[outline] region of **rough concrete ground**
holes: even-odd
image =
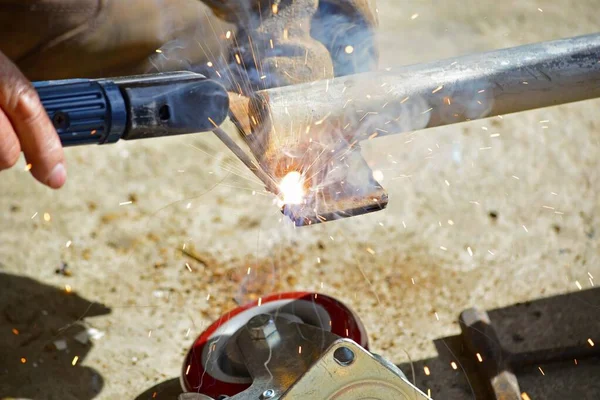
[[[433,339],[458,333],[456,319],[460,310],[473,306],[492,308],[589,287],[600,271],[597,235],[600,161],[598,134],[600,101],[591,101],[419,132],[409,137],[388,137],[369,142],[362,150],[375,169],[382,169],[391,200],[387,211],[296,231],[283,221],[270,197],[252,193],[261,189],[248,173],[233,174],[243,168],[216,139],[207,135],[68,150],[69,182],[65,189],[54,193],[36,184],[20,167],[0,175],[0,308],[0,396],[56,399],[133,398],[166,380],[178,376],[185,352],[198,332],[238,302],[277,291],[316,290],[338,297],[357,310],[369,332],[374,350],[399,363],[436,356]],[[379,0],[383,66],[427,61],[456,55],[594,32],[598,25],[597,1],[411,1]],[[101,332],[86,345],[72,339],[79,331],[91,327]],[[179,250],[185,245],[203,256],[203,263],[189,258]],[[49,344],[66,337],[67,349],[58,352]],[[68,264],[73,276],[56,274],[63,261]],[[64,293],[66,284],[74,293]],[[102,303],[107,309],[87,302]]]

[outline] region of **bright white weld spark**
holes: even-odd
[[[185,375],[187,376],[189,373],[191,367],[191,363],[190,365],[189,363],[186,369]]]
[[[187,269],[191,272],[192,272],[192,268],[190,267],[189,263],[185,263]]]
[[[302,204],[304,200],[305,194],[304,182],[304,178],[301,173],[296,171],[292,171],[287,174],[281,181],[278,186],[280,191],[280,206],[288,204]]]
[[[372,255],[375,255],[375,251],[374,250],[370,248],[366,248],[366,251]]]
[[[482,357],[480,353],[477,353],[476,356],[479,362],[483,362],[483,361]]]
[[[531,400],[531,399],[527,393],[525,392],[524,391],[521,395],[521,399],[524,400]]]
[[[450,186],[450,182],[449,184],[448,180],[445,180],[445,184],[448,186]]]
[[[453,360],[451,363],[451,367],[455,370],[457,370],[458,366],[457,365]]]
[[[156,49],[155,52],[160,54],[161,52],[162,54],[162,50],[158,49]]]
[[[478,150],[488,150],[492,148],[493,147],[483,147]]]
[[[470,256],[473,257],[473,252],[471,248],[469,247],[467,247],[467,250]]]
[[[435,314],[435,317],[438,322],[440,320],[439,317],[439,316],[437,312],[433,313]]]
[[[539,8],[538,9],[539,12],[543,12],[543,9]]]
[[[440,246],[440,249],[444,251],[447,251],[447,248],[443,246]]]
[[[191,203],[189,203],[186,205],[186,209],[190,209],[191,207]]]
[[[33,164],[29,163],[25,166],[24,171],[30,171],[32,167],[32,165]]]
[[[354,51],[354,47],[350,45],[349,45],[345,47],[345,53],[350,54],[352,54]]]
[[[591,347],[594,347],[595,344],[591,338],[588,338],[587,342],[588,342]]]
[[[430,370],[428,366],[424,366],[424,371],[427,376],[429,376],[431,374]]]
[[[210,67],[214,66],[213,65],[213,64],[210,60],[208,63],[207,61],[207,66]]]
[[[488,129],[487,127],[483,126],[480,128],[485,131],[489,130]]]
[[[432,94],[434,94],[443,89],[443,85],[438,86],[436,89],[435,88],[432,92]]]
[[[414,286],[416,284],[415,281],[415,279],[413,278],[411,278],[411,282]]]
[[[321,261],[320,257],[317,257],[317,263],[319,263],[320,265]]]
[[[67,248],[71,246],[72,242],[71,240],[70,240],[66,242],[66,246]]]
[[[490,134],[490,138],[493,138],[498,137],[501,135],[498,133],[493,133],[495,134]]]
[[[134,203],[131,201],[126,201],[128,202],[122,202],[118,204],[121,206],[128,205]]]
[[[38,212],[36,212],[36,213],[32,215],[31,219],[34,219],[38,214]]]
[[[72,361],[72,366],[75,366],[76,365],[79,358],[78,356],[75,356]]]
[[[189,335],[191,331],[191,328],[188,328],[188,329],[185,336],[187,338]]]
[[[527,231],[528,233],[528,230],[526,226],[524,225],[522,225],[522,226],[526,233]]]
[[[489,251],[487,252],[493,256],[495,255],[494,252],[490,251],[492,250],[487,250]]]
[[[382,171],[380,170],[377,170],[373,171],[373,177],[376,181],[380,182],[383,181],[384,177],[384,175]]]
[[[521,179],[517,176],[513,175],[512,177],[517,180],[519,180]]]
[[[231,31],[227,31],[225,36],[227,39],[231,38]]]
[[[51,217],[49,213],[44,213],[44,216],[43,217],[46,222],[49,222],[51,219]]]
[[[454,226],[454,222],[452,220],[448,220],[448,224],[452,226],[453,224]]]
[[[541,373],[541,374],[545,376],[545,374],[541,367],[538,367],[538,368]]]
[[[575,281],[575,283],[578,289],[581,290],[582,290],[582,288],[581,284],[577,281]]]
[[[418,15],[420,14],[416,13],[411,16],[411,20],[414,20],[420,16]]]
[[[402,221],[403,227],[406,228],[406,224],[405,221]]]

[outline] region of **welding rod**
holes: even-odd
[[[463,56],[447,60],[337,78],[331,80],[284,87],[257,92],[254,101],[261,102],[264,115],[257,116],[265,120],[269,112],[272,132],[277,136],[270,143],[286,143],[289,127],[319,123],[329,131],[338,130],[350,141],[444,125],[600,97],[600,34],[583,36]],[[298,140],[296,136],[287,140]]]
[[[251,157],[220,127],[214,126],[213,132],[236,156],[261,182],[265,184],[265,188],[272,193],[276,194],[280,193],[278,187],[274,180],[265,172],[261,169]]]

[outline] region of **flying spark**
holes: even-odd
[[[451,367],[455,370],[459,369],[458,368],[457,364],[453,361],[451,363]]]
[[[75,356],[72,361],[72,366],[75,366],[77,363],[79,359],[79,357],[77,356]]]
[[[483,362],[483,359],[480,353],[477,353],[476,356],[479,362]]]
[[[420,16],[418,15],[420,14],[416,13],[411,16],[411,20],[414,20],[418,18]]]
[[[350,54],[352,54],[354,51],[354,47],[350,45],[349,45],[345,47],[345,53]]]
[[[428,366],[424,366],[424,371],[427,376],[431,375],[430,370]]]

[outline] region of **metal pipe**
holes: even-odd
[[[262,110],[259,119],[270,123],[260,125],[258,132],[261,144],[257,150],[265,155],[272,146],[274,152],[298,142],[306,126],[320,125],[317,130],[327,133],[338,132],[349,142],[379,136],[444,125],[600,97],[600,34],[583,36],[464,56],[425,64],[408,66],[338,78],[331,80],[279,88],[258,92],[254,100],[254,109]]]

